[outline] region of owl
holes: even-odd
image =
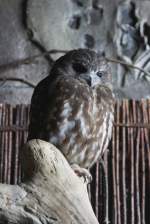
[[[95,52],[88,49],[78,49],[70,51],[65,55],[59,58],[54,64],[49,75],[38,84],[33,94],[31,102],[30,117],[28,140],[35,139],[41,139],[51,143],[57,147],[63,154],[76,173],[80,176],[85,176],[90,179],[90,175],[88,171],[101,156],[107,148],[111,135],[114,116],[114,100],[112,92],[112,76],[106,60]]]

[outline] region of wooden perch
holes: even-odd
[[[10,185],[0,184],[0,224],[6,223],[17,224],[23,224],[27,223],[38,224],[99,224],[92,209],[88,196],[86,184],[83,179],[78,177],[71,168],[66,160],[59,150],[51,144],[41,140],[31,140],[24,146],[22,163],[24,172],[24,182],[18,186],[19,185]]]

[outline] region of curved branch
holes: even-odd
[[[22,162],[24,173],[24,182],[19,186],[0,185],[0,198],[2,199],[0,202],[0,222],[4,223],[19,224],[31,223],[36,224],[41,224],[45,223],[50,224],[68,224],[72,223],[77,224],[99,224],[95,216],[90,203],[87,191],[87,187],[83,178],[79,178],[73,171],[64,157],[59,150],[52,145],[44,141],[35,139],[28,142],[23,149]]]
[[[5,78],[0,78],[0,81],[2,81],[2,85],[7,81],[16,81],[21,82],[33,88],[35,88],[36,85],[31,82],[26,80],[22,78],[8,77],[3,77]]]
[[[38,58],[47,56],[51,54],[65,53],[69,52],[65,50],[60,50],[52,49],[54,50],[46,51],[45,52],[29,57],[28,57],[24,59],[19,59],[9,63],[0,65],[0,70],[7,70],[12,68],[16,68],[22,65],[25,65],[32,64],[35,60],[36,59]]]
[[[129,63],[116,59],[112,58],[109,58],[105,57],[106,60],[113,63],[117,63],[131,68],[136,69],[144,73],[148,76],[150,76],[150,73],[148,72],[144,69]]]

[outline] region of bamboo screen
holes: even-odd
[[[109,150],[105,154],[103,158],[104,162],[98,163],[96,165],[91,171],[92,172],[93,180],[89,188],[89,194],[93,208],[97,216],[100,223],[123,224],[131,223],[132,224],[146,224],[150,223],[150,213],[149,209],[150,201],[150,100],[143,100],[139,102],[125,100],[122,102],[117,102],[115,108],[115,121],[113,129],[112,140],[109,146]],[[16,184],[21,181],[21,174],[19,154],[21,147],[26,140],[29,120],[29,106],[22,105],[18,105],[14,107],[10,105],[4,105],[0,104],[0,182],[7,183]]]

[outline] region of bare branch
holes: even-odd
[[[144,69],[134,65],[120,60],[113,58],[109,58],[105,57],[107,61],[114,63],[117,63],[125,66],[128,67],[139,70],[140,71],[144,73],[148,76],[150,76],[150,73],[148,72]]]
[[[36,85],[31,82],[26,80],[22,78],[8,77],[3,77],[5,78],[0,78],[0,82],[1,80],[2,82],[1,86],[5,84],[6,81],[10,81],[21,82],[33,88],[35,88]]]

